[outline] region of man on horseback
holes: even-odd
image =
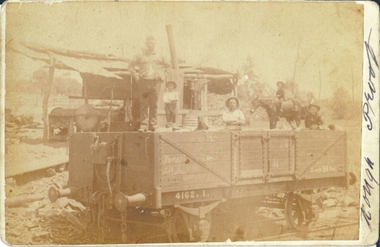
[[[290,91],[285,88],[285,84],[281,81],[279,81],[276,83],[278,88],[276,93],[277,103],[277,110],[283,117],[284,113],[284,103],[286,102],[289,109],[289,110],[294,111],[294,100],[292,96]]]

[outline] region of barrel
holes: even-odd
[[[198,117],[195,115],[184,115],[182,118],[182,125],[185,127],[193,128],[197,128],[198,126]]]

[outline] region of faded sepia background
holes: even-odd
[[[347,161],[350,169],[359,177],[360,167],[363,24],[363,6],[355,3],[329,3],[211,2],[62,2],[49,5],[42,3],[6,3],[5,70],[5,108],[10,110],[6,121],[14,123],[6,128],[6,167],[21,163],[35,164],[41,159],[54,155],[66,155],[66,143],[43,143],[40,125],[42,116],[42,97],[47,68],[45,63],[28,58],[7,48],[15,42],[28,42],[71,50],[76,50],[107,54],[129,59],[143,48],[147,35],[155,36],[157,43],[156,50],[169,58],[170,54],[165,26],[172,25],[179,61],[190,65],[213,67],[240,74],[238,95],[242,100],[241,107],[249,120],[251,127],[261,129],[269,127],[263,108],[253,115],[249,113],[250,97],[254,94],[274,97],[277,80],[297,87],[301,91],[310,91],[314,96],[315,102],[322,107],[321,113],[327,125],[332,123],[347,131]],[[6,209],[6,227],[7,241],[11,244],[39,244],[84,243],[70,227],[56,231],[69,232],[71,238],[52,239],[56,234],[49,231],[56,223],[48,219],[41,222],[35,213],[40,204],[24,208]],[[56,70],[48,112],[55,107],[67,107],[74,108],[83,104],[77,100],[68,100],[68,95],[81,95],[81,77],[74,71]],[[326,217],[334,218],[347,213],[352,218],[357,219],[359,215],[358,196],[358,184],[348,191],[330,191],[330,206],[335,208]],[[35,194],[46,191],[52,181],[44,175],[36,174],[32,176],[21,176],[7,180],[7,196]],[[336,232],[334,239],[358,239],[358,226]],[[223,109],[226,96],[210,95],[209,108],[217,110]],[[263,233],[246,230],[247,235],[252,239],[266,236],[268,230],[281,231],[269,223],[260,229]],[[232,237],[221,224],[213,240],[222,241]],[[296,236],[296,240],[309,239],[326,239],[321,235],[316,234],[307,236]],[[259,215],[271,217],[279,213],[261,209]],[[67,173],[53,174],[57,181],[66,179]],[[34,129],[22,129],[18,127],[36,123]],[[246,215],[242,212],[235,217],[244,222]],[[290,129],[286,122],[281,122],[279,128]],[[37,235],[32,231],[39,228]]]

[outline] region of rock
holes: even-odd
[[[26,228],[27,226],[28,230],[29,230],[33,228],[39,227],[38,226],[38,225],[34,223],[30,222],[27,222],[25,225]]]
[[[334,198],[330,198],[328,199],[323,202],[323,205],[326,207],[332,207],[337,205],[338,203],[338,201]]]
[[[57,167],[58,172],[60,172],[60,173],[64,171],[66,166],[66,164],[63,164]]]
[[[15,229],[12,231],[10,231],[6,234],[9,236],[18,237],[22,235],[23,233],[23,231],[21,230],[15,230]]]
[[[47,170],[46,171],[47,176],[51,177],[55,175],[56,173],[54,169],[52,168],[50,168]]]
[[[277,218],[280,216],[275,212],[272,212],[272,215]]]
[[[47,231],[40,231],[42,232],[37,232],[33,234],[33,236],[34,238],[46,236],[49,236],[49,232]]]
[[[36,201],[34,202],[33,202],[30,208],[32,211],[35,211],[46,206],[47,204],[47,202],[45,201]]]
[[[6,179],[6,184],[12,186],[16,186],[17,184],[16,185],[16,180],[13,178],[11,177]]]
[[[75,200],[71,199],[70,199],[68,203],[72,208],[78,209],[82,212],[87,208],[84,206],[79,202]]]
[[[359,203],[360,202],[356,201],[350,197],[348,196],[347,195],[344,199],[344,205],[347,206],[352,206],[354,207],[359,205]]]
[[[66,207],[69,203],[69,201],[67,197],[60,197],[62,198],[58,198],[56,202],[54,202],[54,205],[53,203],[52,208],[58,209],[62,209]]]

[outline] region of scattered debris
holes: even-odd
[[[60,215],[61,215],[73,224],[82,230],[85,230],[86,229],[86,225],[82,223],[73,215],[68,211],[66,209],[62,209]]]

